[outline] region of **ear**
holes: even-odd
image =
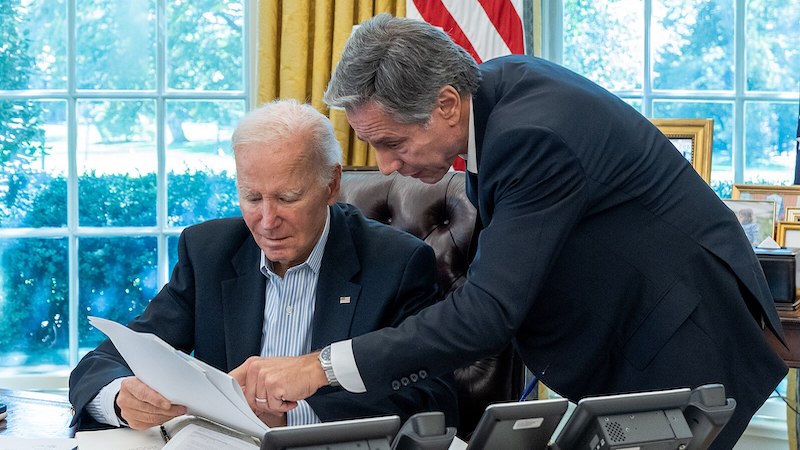
[[[334,173],[332,178],[328,186],[329,190],[329,196],[327,202],[328,205],[332,205],[337,202],[340,193],[341,185],[342,168],[340,164],[336,164],[332,169]]]
[[[442,118],[452,125],[458,124],[461,113],[461,104],[462,100],[457,90],[452,85],[446,85],[440,89],[434,110],[434,113],[440,114]]]

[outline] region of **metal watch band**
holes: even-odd
[[[340,385],[333,370],[331,359],[331,346],[329,345],[322,349],[319,356],[319,361],[328,381],[331,386],[338,386]]]

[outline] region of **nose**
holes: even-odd
[[[273,229],[278,227],[280,223],[280,218],[277,205],[272,201],[262,201],[261,224],[264,229],[268,230]]]
[[[389,175],[403,167],[403,162],[392,153],[393,152],[383,150],[385,151],[376,151],[376,161],[381,172],[385,175]]]

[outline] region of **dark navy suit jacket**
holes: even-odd
[[[595,84],[559,66],[529,56],[511,56],[481,64],[482,81],[473,101],[477,151],[477,175],[468,174],[468,193],[483,226],[466,284],[445,300],[425,310],[396,329],[386,330],[353,339],[354,353],[367,389],[389,392],[395,379],[420,370],[438,374],[497,350],[513,341],[529,369],[550,388],[573,400],[592,395],[723,383],[738,405],[720,449],[735,441],[751,416],[787,372],[785,366],[763,337],[762,323],[782,338],[779,319],[762,271],[737,219],[657,128],[634,109]],[[426,345],[412,350],[411,342]]]
[[[265,277],[259,270],[260,251],[241,217],[208,221],[185,229],[178,243],[178,262],[168,283],[150,303],[142,315],[128,325],[136,331],[154,333],[173,346],[227,373],[241,364],[249,357],[260,353],[265,299]],[[431,248],[411,235],[363,217],[354,207],[344,204],[331,206],[331,226],[319,274],[312,330],[312,348],[317,350],[328,344],[384,327],[396,326],[405,318],[437,300],[435,257]],[[420,411],[444,411],[450,426],[457,425],[457,399],[451,375],[416,381],[410,388],[391,396],[349,393],[340,389],[325,388],[307,400],[322,421],[396,414],[404,419]],[[76,419],[89,424],[93,422],[84,408],[104,386],[115,378],[133,375],[112,344],[107,340],[83,358],[71,374],[69,396],[76,411]],[[339,302],[343,296],[350,296],[350,303]]]

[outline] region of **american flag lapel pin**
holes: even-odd
[[[351,300],[351,297],[349,296],[341,296],[339,299],[340,304],[350,304]]]

